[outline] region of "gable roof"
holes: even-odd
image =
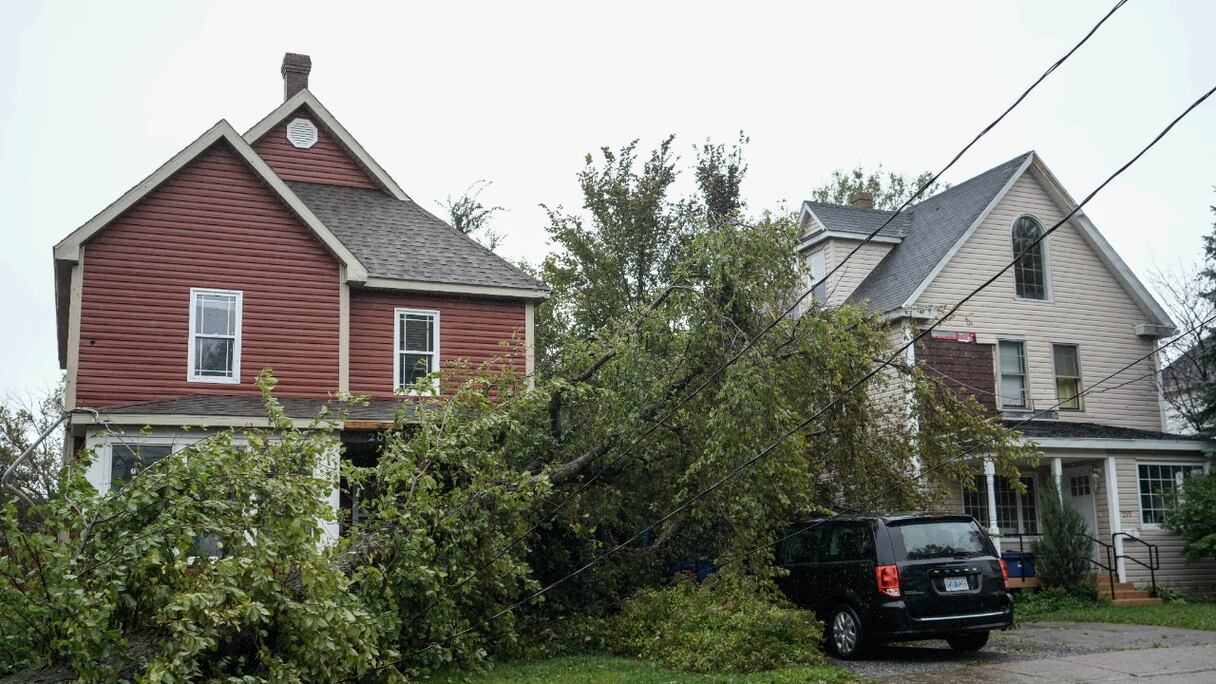
[[[548,290],[546,286],[410,200],[398,200],[379,190],[288,181],[292,190],[358,257],[367,269],[370,286],[379,278],[410,282],[410,289],[443,290],[443,284],[492,288],[496,293],[543,297]]]
[[[1033,153],[1026,153],[918,203],[904,212],[908,215],[903,227],[903,239],[868,275],[849,297],[852,302],[869,300],[871,307],[884,312],[906,305],[920,285],[930,280],[933,273],[965,234],[979,224],[1030,161]]]
[[[226,142],[239,157],[244,160],[260,179],[278,195],[307,227],[313,231],[320,240],[347,270],[347,279],[359,281],[366,280],[367,271],[354,255],[311,211],[268,166],[226,120],[221,120],[206,132],[113,203],[55,245],[52,251],[56,260],[74,262],[79,261],[81,248],[86,241],[200,155],[218,142]]]
[[[302,89],[270,113],[244,134],[244,139],[252,145],[302,107],[307,108],[336,139],[338,143],[386,193],[399,200],[410,201],[409,196],[322,104],[308,89]]]
[[[892,216],[895,212],[813,201],[804,201],[802,207],[804,222],[806,217],[812,217],[829,232],[853,234],[860,238],[864,238],[880,226],[883,226],[876,237],[903,239],[910,219],[907,211],[902,213],[884,227],[882,223]],[[811,237],[809,231],[803,238]]]
[[[891,235],[887,241],[897,243],[849,296],[849,301],[856,303],[867,301],[872,308],[884,313],[913,307],[923,292],[1024,173],[1031,173],[1064,214],[1078,206],[1034,151],[1029,151],[912,206],[879,233]],[[1078,211],[1068,220],[1150,321],[1137,327],[1137,335],[1156,336],[1172,334],[1175,324],[1082,211]],[[804,215],[813,215],[834,235],[866,235],[891,213],[871,211],[869,215],[859,214],[856,208],[805,202]]]

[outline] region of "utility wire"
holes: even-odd
[[[1052,64],[1004,110],[957,153],[945,166],[922,185],[909,197],[884,221],[855,246],[845,257],[821,278],[814,282],[797,299],[766,325],[740,349],[707,376],[689,393],[627,445],[628,446],[550,511],[548,515],[532,525],[454,585],[450,591],[454,591],[474,578],[503,557],[544,524],[551,520],[572,501],[633,452],[635,448],[666,423],[680,409],[707,387],[712,381],[754,347],[759,340],[800,307],[802,303],[820,285],[826,282],[857,253],[943,175],[973,146],[996,126],[1054,71],[1066,61],[1118,10],[1128,1],[1119,0],[1070,50]],[[429,607],[420,614],[425,615]]]
[[[566,575],[486,618],[448,637],[365,673],[375,672],[453,640],[512,611],[582,573],[676,516],[784,443],[788,438],[804,429],[847,396],[859,388],[875,375],[891,365],[905,350],[930,333],[960,309],[965,304],[993,283],[1046,238],[1069,220],[1111,182],[1129,168],[1151,149],[1181,121],[1216,91],[1215,86],[1202,95],[1175,118],[1135,155],[1109,176],[1058,222],[1029,244],[1010,262],[964,297],[939,319],[903,344],[888,359],[855,382],[821,408],[781,435],[778,439],[733,468],[709,486],[702,489],[661,517],[622,542]]]

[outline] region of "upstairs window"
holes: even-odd
[[[826,282],[818,282],[825,277],[826,271],[826,250],[822,249],[811,253],[808,260],[809,270],[809,277],[810,283],[813,287],[811,295],[814,301],[822,302],[826,302]]]
[[[1014,271],[1017,298],[1042,300],[1047,299],[1045,252],[1044,241],[1035,242],[1043,236],[1043,230],[1038,221],[1029,216],[1022,216],[1015,221],[1012,232],[1012,249],[1015,260]]]
[[[199,289],[191,289],[191,301],[188,350],[189,362],[188,382],[239,383],[240,367],[242,291]]]
[[[1065,344],[1053,344],[1053,356],[1055,372],[1058,408],[1062,410],[1081,410],[1081,376],[1078,349],[1077,345]]]
[[[420,379],[436,371],[439,366],[439,311],[396,309],[396,347],[395,374],[397,390],[408,390]],[[438,384],[435,384],[435,394],[439,389]]]
[[[1026,364],[1024,343],[1020,341],[1001,340],[998,345],[998,360],[1000,376],[999,388],[1002,408],[1027,408],[1027,401]]]

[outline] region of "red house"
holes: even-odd
[[[77,412],[69,426],[74,448],[95,447],[97,456],[88,477],[102,491],[131,475],[137,459],[130,446],[137,443],[143,463],[168,455],[206,431],[181,432],[184,425],[212,428],[265,424],[256,377],[270,367],[278,381],[275,392],[292,418],[305,422],[338,393],[372,396],[372,403],[353,412],[342,428],[348,453],[359,459],[368,431],[392,426],[401,389],[452,361],[506,363],[531,372],[534,306],[548,295],[547,287],[417,205],[307,89],[310,58],[289,53],[282,64],[286,101],[242,136],[223,119],[140,183],[54,247],[59,359],[66,372],[66,407],[98,409],[101,419]],[[127,433],[118,444],[104,433],[111,430]],[[152,432],[134,437],[146,425]]]

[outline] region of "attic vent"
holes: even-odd
[[[286,137],[295,147],[306,149],[310,148],[317,142],[318,136],[318,132],[314,123],[307,119],[303,118],[297,118],[288,123],[286,130]]]

